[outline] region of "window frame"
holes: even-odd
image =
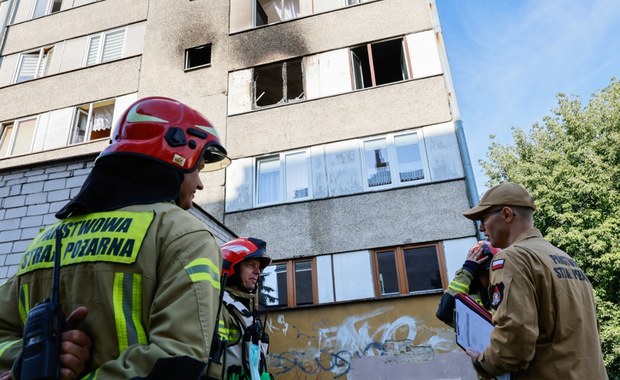
[[[412,69],[408,49],[407,40],[404,35],[399,37],[376,41],[349,47],[349,56],[350,72],[352,91],[357,91],[375,87],[393,84],[412,79]],[[376,73],[372,46],[382,44],[393,42],[394,41],[401,41],[401,50],[400,63],[402,79],[397,81],[379,84],[377,84],[377,77]],[[367,86],[363,86],[363,77],[362,78],[362,87],[358,87],[359,80],[356,73],[359,73],[363,76],[364,70],[360,67],[364,64],[362,60],[354,51],[365,46],[366,47],[366,51],[369,68],[371,85]],[[355,63],[359,61],[359,65]]]
[[[212,56],[213,48],[211,43],[205,44],[185,49],[185,54],[184,71],[190,71],[206,67],[210,67],[212,64]],[[209,50],[209,63],[189,67],[190,57],[190,51],[195,51],[206,48],[210,49]]]
[[[373,191],[398,187],[409,186],[422,183],[430,182],[430,171],[425,144],[425,140],[422,129],[418,129],[403,131],[382,135],[368,137],[359,139],[359,147],[361,154],[362,182],[363,180],[364,191]],[[418,142],[417,143],[420,157],[420,161],[424,176],[423,178],[406,181],[400,180],[400,169],[404,164],[399,162],[396,141],[401,136],[411,135],[416,133]],[[390,169],[390,175],[391,183],[373,186],[370,186],[368,182],[368,171],[365,144],[372,141],[380,140],[382,139],[386,142],[387,162]]]
[[[22,123],[30,121],[34,121],[34,124],[31,141],[27,152],[20,153],[16,155],[23,155],[27,154],[32,153],[39,121],[39,115],[35,116],[22,118],[0,123],[0,149],[5,143],[7,126],[12,126],[12,131],[8,143],[6,153],[4,156],[0,156],[0,159],[5,158],[16,156],[13,152],[15,148],[16,139],[19,134],[19,128]]]
[[[49,69],[55,48],[55,45],[52,45],[29,51],[25,52],[19,54],[17,65],[14,74],[13,78],[12,83],[20,83],[40,78],[48,75]],[[29,55],[33,55],[37,53],[37,61],[33,77],[21,80],[19,80],[21,71],[24,63],[24,58]]]
[[[70,146],[108,138],[111,136],[114,125],[113,119],[109,129],[111,133],[106,137],[92,139],[93,125],[93,110],[97,108],[104,107],[111,105],[113,106],[113,116],[114,114],[114,107],[116,104],[116,98],[111,98],[83,104],[74,107],[73,115],[72,119],[70,132],[68,135],[66,146]],[[77,123],[79,123],[80,117],[79,119],[80,114],[86,114],[86,128],[83,141],[76,142],[72,142],[77,129]],[[88,107],[88,112],[83,108]]]
[[[268,64],[257,66],[252,69],[252,110],[256,110],[300,102],[306,100],[306,88],[304,70],[305,57],[296,57],[284,61],[272,62]],[[258,96],[258,75],[257,71],[266,67],[275,65],[279,65],[282,82],[282,86],[281,91],[282,97],[278,102],[265,105],[259,105],[258,102],[265,92]],[[288,65],[295,61],[299,61],[300,71],[300,81],[302,93],[302,96],[289,99],[288,96],[289,89],[288,82],[289,77],[288,72]]]
[[[30,20],[35,19],[49,15],[53,13],[56,13],[62,10],[62,6],[63,0],[60,0],[60,6],[57,10],[53,11],[55,0],[34,0],[32,4],[32,8],[29,17]],[[46,3],[45,10],[43,14],[38,16],[35,16],[35,12],[37,8],[37,5],[39,1],[46,1]]]
[[[253,201],[254,207],[260,207],[278,204],[298,202],[312,199],[313,195],[312,188],[312,174],[311,155],[309,149],[301,149],[271,154],[254,158],[253,172],[254,180],[253,193],[254,191]],[[287,157],[298,154],[304,154],[303,160],[305,164],[307,185],[307,195],[296,198],[289,198],[289,192],[287,180]],[[279,197],[275,201],[260,202],[260,179],[259,166],[261,162],[275,161],[277,159],[278,163],[278,183]]]
[[[447,287],[446,266],[442,244],[439,242],[430,242],[432,243],[413,244],[398,246],[378,248],[371,251],[372,259],[373,276],[374,280],[375,296],[378,299],[402,296],[415,295],[433,294],[442,292]],[[430,289],[410,292],[409,289],[407,273],[405,261],[404,251],[408,249],[426,248],[424,247],[434,247],[436,251],[437,263],[438,270],[440,274],[441,287],[436,289]],[[378,254],[394,251],[397,277],[397,282],[399,290],[398,293],[383,294],[381,284],[378,259]]]
[[[90,35],[87,38],[86,48],[84,56],[83,61],[82,67],[86,67],[114,61],[123,58],[124,49],[126,44],[127,36],[127,27],[122,27]],[[120,53],[119,57],[103,61],[103,56],[105,48],[106,42],[106,37],[109,35],[119,32],[119,31],[123,31],[122,44],[120,49]],[[91,45],[94,38],[99,38],[97,49],[96,57],[93,63],[89,63],[88,61],[91,49]]]
[[[301,307],[310,306],[319,304],[318,299],[318,282],[316,258],[315,256],[311,257],[305,257],[293,259],[273,261],[269,266],[286,265],[287,293],[287,306],[271,305],[265,305],[269,309],[279,309]],[[310,262],[311,264],[312,297],[313,299],[311,304],[298,305],[297,302],[296,285],[295,264],[301,262]]]

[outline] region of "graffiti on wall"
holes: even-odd
[[[313,323],[308,331],[304,331],[295,325],[287,322],[282,314],[268,320],[267,327],[268,331],[274,338],[281,334],[296,342],[296,347],[282,352],[273,352],[269,354],[270,371],[275,375],[298,371],[304,374],[314,376],[329,372],[333,378],[343,377],[350,372],[352,359],[373,356],[384,356],[387,362],[403,363],[408,362],[426,362],[432,360],[438,350],[452,350],[454,345],[454,337],[447,333],[438,332],[425,339],[422,344],[413,345],[422,324],[412,316],[399,316],[390,323],[383,323],[372,331],[370,320],[390,311],[394,307],[381,307],[361,314],[346,317],[340,324],[331,325],[328,319],[323,318]]]

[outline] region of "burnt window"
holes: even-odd
[[[359,46],[351,49],[351,54],[353,73],[355,88],[360,89],[405,80],[409,78],[402,38],[401,39],[380,42]]]
[[[211,64],[211,44],[207,44],[201,46],[190,48],[185,51],[185,70],[208,66]]]
[[[254,106],[258,108],[273,105],[287,103],[302,99],[304,99],[304,91],[302,69],[302,58],[298,58],[287,61],[265,65],[254,69]]]

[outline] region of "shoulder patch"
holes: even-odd
[[[496,284],[491,287],[492,292],[491,299],[491,304],[492,308],[496,310],[502,302],[503,298],[504,285],[503,282],[499,282],[501,283]]]
[[[505,259],[498,259],[493,261],[492,260],[491,269],[494,271],[500,269],[504,267]]]

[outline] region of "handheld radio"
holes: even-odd
[[[60,379],[60,357],[61,335],[66,325],[66,319],[62,311],[60,304],[59,279],[60,269],[61,241],[62,235],[60,229],[56,229],[53,277],[53,285],[51,299],[47,298],[29,311],[25,325],[23,340],[23,349],[21,357],[21,380]]]

